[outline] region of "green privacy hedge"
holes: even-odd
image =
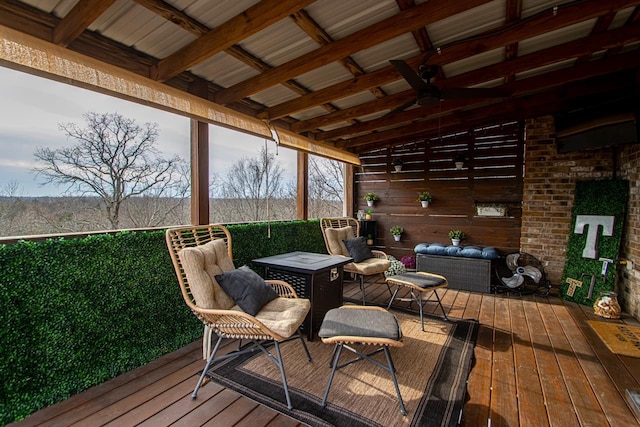
[[[184,305],[164,240],[164,231],[124,232],[113,235],[97,235],[76,239],[55,239],[39,242],[24,242],[0,246],[0,405],[0,425],[21,419],[41,408],[63,400],[74,394],[142,365],[198,339],[202,333],[201,324]],[[318,221],[296,221],[285,223],[236,225],[228,226],[233,237],[234,260],[237,266],[249,263],[251,259],[295,250],[325,252]]]

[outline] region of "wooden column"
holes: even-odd
[[[203,225],[210,223],[209,214],[209,141],[208,123],[192,119],[190,120],[191,129],[191,224],[196,225]]]
[[[309,192],[309,179],[308,154],[299,150],[297,153],[297,219],[302,220],[308,219],[309,201],[308,202]]]
[[[354,198],[354,166],[350,164],[345,164],[343,181],[344,185],[343,208],[343,216],[353,216],[355,211]]]

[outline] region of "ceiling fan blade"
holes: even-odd
[[[393,109],[388,113],[383,116],[386,116],[384,117],[393,115],[399,112],[401,112],[410,107],[416,103],[416,98],[412,100],[407,102]]]
[[[511,89],[501,88],[441,88],[441,97],[445,99],[477,98],[505,98],[511,96],[513,92]]]
[[[397,70],[403,77],[407,82],[416,92],[420,92],[429,86],[427,84],[404,60],[390,60],[390,62]]]

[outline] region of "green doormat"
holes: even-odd
[[[617,179],[591,181],[580,181],[576,183],[575,197],[569,239],[566,252],[566,262],[560,291],[563,298],[585,305],[592,305],[599,292],[612,291],[616,278],[616,270],[623,226],[625,220],[629,188],[628,181]],[[600,259],[613,260],[613,263],[607,263],[604,270],[605,261]],[[592,282],[594,287],[589,295]]]

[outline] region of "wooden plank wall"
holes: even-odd
[[[460,229],[468,236],[462,245],[494,246],[502,252],[515,251],[519,249],[523,193],[523,177],[524,127],[522,122],[510,122],[428,139],[415,139],[360,154],[363,168],[355,169],[354,216],[358,209],[372,210],[372,219],[377,221],[377,235],[375,245],[398,258],[412,253],[416,244],[436,242],[450,244],[447,234],[452,229]],[[475,202],[507,204],[508,216],[499,218],[476,216]],[[427,208],[422,208],[417,199],[419,192],[429,191],[434,198]],[[388,230],[394,225],[401,225],[405,231],[400,242],[395,242]],[[371,209],[362,198],[367,192],[375,192],[379,198]],[[456,170],[453,159],[456,154],[462,154],[466,159],[462,170]],[[395,172],[393,165],[394,159],[401,159],[405,162],[401,172]]]

